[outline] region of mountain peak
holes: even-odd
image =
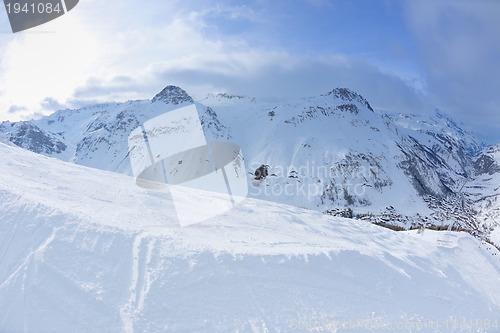
[[[186,91],[179,87],[171,85],[168,85],[152,99],[152,103],[159,101],[163,102],[167,104],[172,104],[177,105],[183,103],[195,103],[191,96],[188,95]]]
[[[333,97],[347,101],[357,101],[366,106],[369,110],[373,112],[373,110],[371,106],[367,100],[356,92],[354,92],[347,88],[340,88],[338,87],[329,92],[322,96],[333,96]]]

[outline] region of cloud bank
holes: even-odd
[[[468,124],[489,140],[500,141],[500,125],[496,124],[499,101],[500,48],[499,29],[500,5],[493,1],[388,1],[375,4],[371,1],[295,1],[206,1],[201,5],[195,1],[149,1],[147,5],[126,1],[101,1],[87,0],[71,13],[36,29],[31,33],[11,35],[0,33],[0,119],[21,119],[37,113],[49,113],[58,108],[79,106],[96,102],[150,98],[168,84],[178,84],[198,99],[212,92],[226,92],[270,99],[279,99],[317,95],[338,87],[348,87],[364,95],[374,107],[391,112],[427,112],[437,107]],[[4,21],[0,21],[0,30],[6,30]]]

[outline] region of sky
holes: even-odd
[[[25,120],[65,108],[76,108],[93,103],[151,98],[165,86],[171,84],[180,86],[197,100],[211,93],[224,92],[274,100],[320,95],[338,87],[346,87],[361,94],[377,109],[393,113],[429,114],[437,108],[477,134],[486,143],[500,142],[500,1],[492,0],[251,0],[242,1],[150,0],[145,2],[126,0],[82,0],[74,9],[56,20],[24,32],[12,34],[4,7],[0,6],[0,120]]]

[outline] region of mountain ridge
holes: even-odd
[[[486,237],[500,225],[498,218],[478,222],[477,216],[492,216],[481,211],[492,208],[496,212],[496,201],[484,205],[477,202],[478,194],[468,187],[485,165],[486,156],[477,139],[439,112],[432,118],[401,114],[387,114],[374,110],[366,99],[346,88],[337,88],[319,96],[296,99],[280,103],[263,102],[249,97],[224,94],[210,95],[197,102],[180,87],[168,86],[150,100],[133,101],[72,110],[65,110],[29,123],[39,132],[54,142],[53,146],[62,148],[38,152],[78,164],[131,175],[127,141],[128,134],[145,121],[163,113],[190,104],[195,104],[208,140],[230,140],[239,144],[242,148],[248,172],[252,174],[262,164],[270,165],[269,177],[260,182],[249,180],[249,196],[321,211],[352,208],[356,217],[380,222],[392,206],[400,219],[395,223],[405,228],[413,228],[423,225],[450,225],[456,222],[467,230]],[[0,137],[36,152],[27,138],[10,130],[7,123],[1,123]],[[495,185],[485,185],[488,179],[483,179],[482,185],[495,193]],[[9,125],[21,128],[23,123]]]

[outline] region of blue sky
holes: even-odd
[[[317,95],[338,87],[348,87],[366,97],[374,107],[390,112],[427,113],[439,108],[478,133],[484,141],[500,142],[500,125],[498,121],[500,96],[500,1],[490,0],[467,1],[463,0],[261,0],[239,1],[149,0],[145,2],[126,0],[82,0],[76,8],[63,17],[24,33],[10,34],[5,12],[0,9],[0,119],[17,120],[51,112],[58,108],[75,107],[95,102],[150,98],[167,84],[178,84],[198,99],[211,92],[226,92],[276,100]]]

